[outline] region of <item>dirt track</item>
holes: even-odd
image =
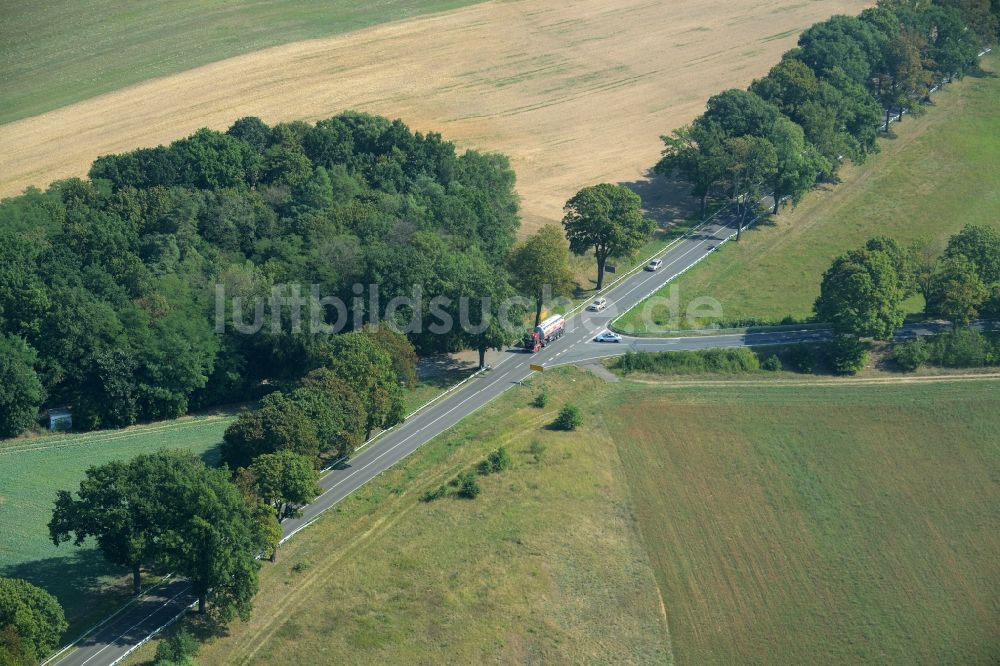
[[[775,63],[804,27],[835,13],[856,13],[871,3],[864,0],[614,0],[517,0],[496,2],[382,26],[329,39],[307,41],[260,51],[135,86],[35,117],[0,126],[0,196],[14,195],[30,184],[41,187],[58,178],[84,174],[97,155],[168,142],[204,126],[223,129],[239,116],[257,115],[268,121],[324,118],[349,108],[403,118],[413,129],[439,131],[462,146],[510,154],[518,176],[526,230],[561,217],[561,205],[581,186],[602,181],[640,181],[659,155],[659,136],[695,117],[709,96],[727,87],[744,86]]]

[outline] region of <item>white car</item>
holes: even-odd
[[[607,298],[599,297],[592,302],[587,308],[589,311],[599,312],[607,308]]]
[[[595,337],[594,342],[619,343],[622,341],[622,337],[614,332],[608,331],[604,331],[604,332]]]
[[[653,259],[646,265],[645,270],[652,272],[654,272],[660,268],[664,264],[662,259]]]

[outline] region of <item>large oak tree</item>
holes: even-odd
[[[606,263],[609,256],[626,257],[635,253],[649,238],[656,226],[654,221],[642,215],[640,196],[625,187],[608,183],[604,183],[582,189],[567,202],[563,222],[572,253],[582,255],[592,249],[595,254],[597,265],[597,290],[602,289]]]

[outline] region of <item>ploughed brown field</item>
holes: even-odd
[[[525,232],[561,217],[562,204],[580,187],[602,181],[640,182],[660,154],[659,136],[697,116],[709,96],[729,87],[742,87],[768,70],[810,24],[839,13],[855,14],[871,3],[865,0],[515,0],[486,3],[454,11],[379,26],[345,35],[275,47],[151,81],[40,115],[0,126],[0,196],[15,195],[31,184],[43,188],[54,179],[85,175],[91,162],[99,155],[170,142],[204,126],[224,130],[236,118],[253,114],[271,123],[296,119],[317,120],[351,108],[402,119],[415,129],[440,132],[462,147],[503,152],[512,158],[523,203]]]

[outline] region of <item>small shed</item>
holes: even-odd
[[[48,427],[49,431],[68,431],[72,429],[72,415],[71,410],[64,408],[60,409],[49,409],[46,414]]]

